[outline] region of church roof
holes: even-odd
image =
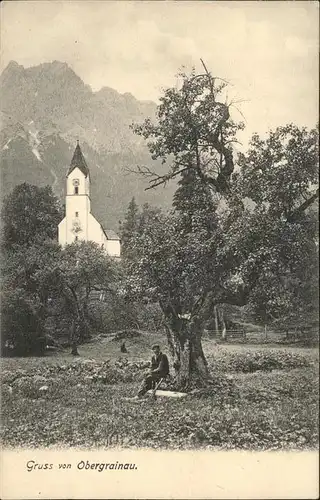
[[[102,226],[101,226],[108,240],[120,240],[119,236],[117,235],[115,231],[108,229],[106,229]]]
[[[77,145],[74,152],[73,157],[71,161],[70,167],[67,175],[69,175],[75,168],[79,168],[82,173],[87,177],[89,174],[89,170],[79,144],[79,141],[77,141]]]

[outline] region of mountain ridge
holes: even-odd
[[[116,230],[120,219],[122,219],[130,200],[134,195],[139,205],[147,202],[168,208],[171,204],[173,189],[173,183],[167,188],[151,191],[144,191],[148,184],[146,180],[127,171],[138,164],[147,164],[159,172],[163,171],[164,166],[151,160],[144,141],[133,133],[129,126],[133,123],[139,123],[148,117],[155,118],[156,104],[151,101],[140,101],[128,92],[121,94],[110,87],[105,86],[95,92],[65,63],[60,61],[47,62],[39,65],[26,68],[11,60],[0,76],[1,105],[0,122],[0,157],[2,186],[1,197],[20,182],[28,182],[39,185],[51,184],[55,192],[63,201],[66,175],[77,140],[79,140],[91,173],[92,183],[92,201],[93,211],[104,225]]]

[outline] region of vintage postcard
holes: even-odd
[[[0,495],[2,499],[289,499],[318,498],[319,335],[318,280],[319,6],[316,2],[205,1],[38,1],[3,1],[1,7],[0,115],[1,213],[1,416]]]

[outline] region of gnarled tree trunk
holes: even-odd
[[[177,389],[183,390],[187,390],[193,387],[206,385],[209,379],[209,373],[206,359],[203,351],[201,342],[203,326],[198,316],[196,316],[189,320],[185,318],[170,316],[165,323],[169,347],[174,360],[173,365],[175,372],[175,385]]]

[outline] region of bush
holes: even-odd
[[[6,356],[11,355],[24,356],[34,354],[41,355],[45,352],[46,344],[46,339],[42,332],[42,324],[34,310],[22,290],[17,289],[3,294],[1,305],[1,343],[2,355]]]
[[[70,381],[73,379],[75,383],[83,381],[90,382],[99,382],[110,385],[126,382],[131,382],[138,379],[139,381],[143,363],[130,363],[126,360],[122,359],[115,363],[115,366],[111,366],[110,360],[100,362],[92,360],[82,360],[66,365],[60,365],[48,367],[45,373],[42,369],[42,373],[52,376],[62,376],[67,375]]]
[[[230,352],[219,349],[219,354],[214,354],[210,369],[214,372],[233,372],[252,373],[258,371],[287,370],[294,368],[310,367],[312,363],[309,359],[302,355],[284,350],[257,350],[242,352]]]

